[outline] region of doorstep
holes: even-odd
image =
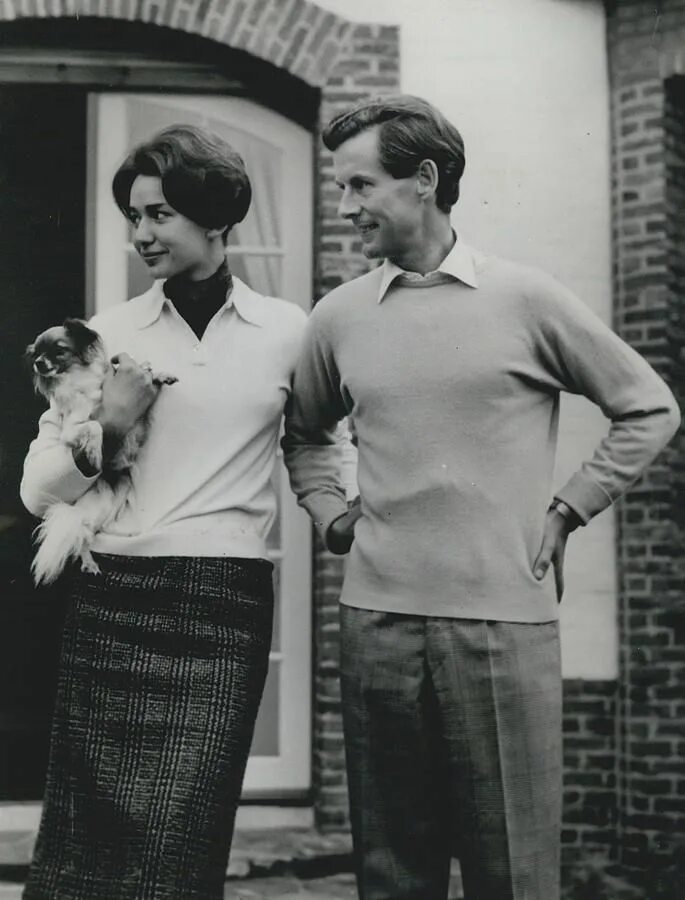
[[[352,871],[352,852],[350,835],[346,833],[322,833],[313,828],[262,828],[251,830],[237,830],[234,837],[227,875],[228,879],[266,877],[283,874],[291,874],[299,877],[314,878]]]

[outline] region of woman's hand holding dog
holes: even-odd
[[[103,382],[101,403],[95,417],[102,427],[103,435],[103,459],[110,459],[117,451],[123,439],[156,400],[160,389],[160,383],[153,380],[153,375],[149,366],[139,365],[125,352],[111,358],[112,365]],[[98,474],[80,451],[75,451],[74,459],[80,470],[89,477]]]

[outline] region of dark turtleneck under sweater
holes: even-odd
[[[199,339],[201,339],[209,322],[220,308],[225,304],[232,289],[232,277],[225,259],[213,275],[203,280],[193,281],[183,274],[172,276],[163,285],[164,294],[172,303],[177,311],[190,327]]]

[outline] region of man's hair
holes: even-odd
[[[241,156],[224,140],[215,134],[197,127],[178,124],[165,129],[133,149],[114,175],[112,186],[115,203],[128,218],[131,187],[139,175],[160,177],[164,198],[175,210],[202,227],[225,229],[224,235],[246,216],[251,200],[251,185]]]
[[[372,127],[379,126],[379,153],[381,165],[393,178],[406,178],[416,173],[422,161],[428,159],[435,161],[439,176],[435,202],[441,211],[448,213],[459,197],[459,182],[465,167],[465,153],[463,140],[457,129],[433,106],[423,99],[410,95],[395,95],[366,100],[334,118],[323,131],[323,142],[329,150],[334,151],[347,140]]]

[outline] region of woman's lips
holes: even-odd
[[[141,254],[142,258],[147,265],[152,265],[166,254],[163,252],[159,252],[157,253],[151,253]]]

